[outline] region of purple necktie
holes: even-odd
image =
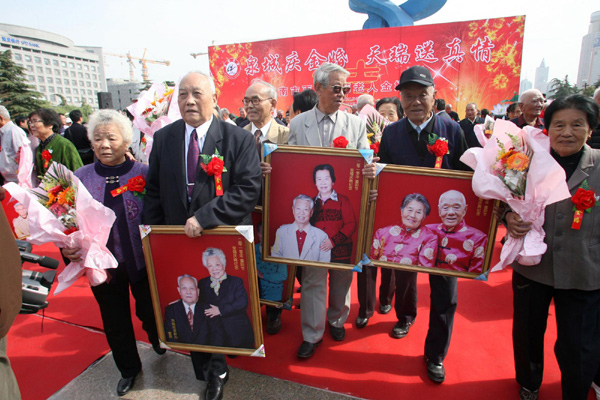
[[[191,133],[188,150],[187,161],[188,197],[191,199],[194,187],[194,184],[198,166],[199,158],[199,151],[197,133],[195,128]]]

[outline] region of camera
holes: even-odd
[[[56,276],[56,271],[38,272],[24,269],[22,272],[22,306],[20,312],[22,314],[31,314],[47,307],[48,303],[46,300]],[[35,263],[46,268],[56,270],[59,264],[58,260],[49,257],[32,254],[32,245],[26,241],[16,240],[17,247],[19,248],[22,263],[26,262]]]

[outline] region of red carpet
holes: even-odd
[[[359,308],[354,283],[352,309],[346,327],[346,341],[334,342],[327,332],[321,345],[312,359],[301,361],[295,355],[302,338],[300,330],[300,310],[283,311],[283,329],[276,336],[265,335],[266,358],[239,357],[228,361],[232,366],[258,373],[368,399],[387,399],[399,396],[410,399],[425,399],[434,397],[444,399],[508,399],[517,397],[518,389],[514,376],[511,335],[512,313],[511,270],[492,274],[488,282],[459,280],[459,301],[450,351],[446,360],[447,380],[441,385],[433,384],[427,377],[423,359],[423,347],[428,323],[429,289],[427,276],[421,273],[418,279],[419,301],[418,316],[407,337],[399,340],[388,336],[395,322],[394,311],[387,315],[375,314],[365,329],[357,330],[353,324]],[[62,387],[109,350],[104,335],[93,330],[101,327],[99,311],[86,282],[82,279],[56,297],[51,295],[42,334],[40,315],[19,316],[8,336],[8,352],[25,400],[45,399]],[[540,391],[540,399],[560,399],[560,375],[553,351],[556,329],[551,315],[546,338],[546,359],[544,383]],[[35,253],[58,258],[58,252],[51,244],[34,248]],[[134,317],[138,340],[147,340],[138,320]],[[295,303],[299,303],[299,294],[295,294]],[[86,329],[74,325],[93,328]]]

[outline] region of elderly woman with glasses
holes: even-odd
[[[114,110],[100,110],[91,115],[87,133],[98,161],[80,168],[75,174],[81,181],[95,199],[114,211],[117,217],[110,234],[107,246],[118,261],[117,268],[107,270],[108,278],[105,283],[91,288],[100,310],[107,341],[113,353],[114,360],[122,376],[117,385],[117,392],[120,397],[129,391],[142,368],[137,348],[130,310],[130,289],[136,302],[136,314],[140,320],[156,353],[164,354],[165,350],[160,348],[139,230],[144,203],[143,196],[148,166],[139,162],[135,162],[126,157],[126,153],[132,140],[132,125],[126,117]],[[64,256],[72,261],[81,261],[81,253],[79,248],[63,248],[62,252]],[[114,189],[122,188],[127,184],[127,190],[115,195]]]
[[[73,172],[83,166],[82,161],[76,148],[70,141],[64,138],[59,134],[59,130],[62,125],[59,115],[55,111],[45,108],[41,108],[29,114],[29,127],[30,131],[35,137],[39,139],[40,143],[36,150],[35,155],[36,168],[38,176],[43,176],[50,166],[53,161],[64,165]]]
[[[517,382],[521,385],[520,399],[537,399],[543,376],[544,358],[544,338],[551,300],[554,300],[557,329],[557,338],[554,350],[561,372],[562,398],[571,400],[587,399],[592,381],[598,370],[600,363],[600,209],[594,206],[595,198],[600,192],[600,150],[591,149],[586,143],[598,122],[599,106],[590,98],[579,94],[554,100],[548,107],[544,118],[552,155],[565,171],[566,181],[573,197],[546,206],[544,227],[547,250],[538,265],[527,266],[513,262],[513,344]],[[518,238],[524,237],[531,228],[531,224],[523,221],[519,215],[508,211],[506,218],[508,234]],[[586,210],[578,227],[574,210],[576,206]],[[577,201],[582,195],[590,201],[583,205]]]

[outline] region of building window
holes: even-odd
[[[36,68],[36,72],[41,74],[42,72],[43,74],[43,68],[41,66],[37,66]]]
[[[45,93],[46,91],[46,87],[44,86],[39,86],[39,90],[40,92],[44,92]]]
[[[62,84],[62,80],[59,78],[55,78],[56,85],[57,84]]]
[[[79,97],[75,97],[75,99],[74,97],[75,103],[79,103],[80,102]]]
[[[33,70],[34,70],[32,65],[27,65],[26,68],[28,71],[33,72]]]
[[[79,86],[85,87],[84,86],[84,82],[83,81],[79,81]]]
[[[34,57],[35,63],[40,64],[41,64],[41,57],[36,57],[38,56]]]
[[[71,77],[75,77],[76,75],[75,71],[70,71],[70,73]]]
[[[82,70],[82,65],[81,64],[77,64],[77,68],[78,70]]]
[[[33,75],[28,75],[28,80],[31,82],[35,82],[35,76]]]
[[[61,66],[62,68],[66,68],[67,67],[67,63],[65,61],[61,61]]]
[[[73,86],[77,86],[77,81],[75,80],[71,80],[72,87]]]
[[[97,79],[97,75],[95,74],[92,75],[93,80],[96,80]]]
[[[61,71],[63,72],[63,76],[68,76],[68,71],[66,70]]]
[[[49,93],[54,93],[55,92],[55,88],[51,86],[50,88],[49,86]]]
[[[95,66],[91,66],[91,70],[92,72],[96,72],[96,67]]]
[[[83,78],[83,73],[82,72],[78,72],[77,74],[79,78]]]
[[[24,57],[26,62],[30,62],[32,61],[32,57],[28,55],[25,55]]]
[[[47,67],[46,69],[45,67],[46,74],[50,74],[51,76],[52,72],[52,68]]]
[[[17,53],[13,54],[15,62],[16,61],[22,61],[22,57],[21,54],[15,54]]]
[[[47,83],[53,83],[53,78],[51,77],[47,77],[46,80]]]
[[[72,92],[74,93],[72,94],[79,94],[78,89],[74,88]]]
[[[72,98],[71,97],[67,97],[67,103],[72,104]]]
[[[39,83],[44,83],[44,77],[42,76],[38,76],[37,79]]]
[[[50,59],[46,58],[44,58],[44,65],[50,65]]]
[[[57,87],[57,91],[60,95],[61,94],[63,93],[63,89],[61,87]]]
[[[71,94],[71,92],[70,88],[65,88],[65,93],[67,94]]]
[[[97,82],[93,82],[93,87],[95,88],[99,87],[98,86]]]
[[[87,81],[86,84],[87,87],[91,87],[91,82],[89,81]]]
[[[54,59],[52,61],[52,65],[54,66],[58,66],[59,64],[58,60]]]
[[[92,91],[91,90],[87,90],[87,94],[90,95],[92,95]]]
[[[69,62],[69,68],[74,69],[75,67],[73,62]]]
[[[90,79],[90,74],[88,73],[86,73],[85,76],[86,79]]]
[[[58,76],[60,76],[61,72],[60,69],[56,69],[55,67],[54,72],[54,74]]]

